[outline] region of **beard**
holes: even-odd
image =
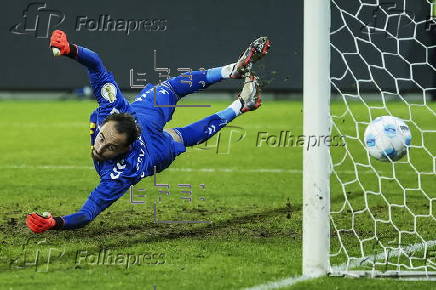
[[[104,161],[104,158],[97,154],[93,148],[91,151],[91,156],[94,161],[96,161],[100,162]]]

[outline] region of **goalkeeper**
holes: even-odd
[[[41,233],[47,230],[76,229],[86,225],[118,199],[133,185],[137,183],[143,178],[165,169],[174,161],[175,157],[186,151],[186,147],[196,145],[206,141],[235,118],[245,112],[256,110],[261,104],[259,80],[251,71],[253,63],[268,53],[271,42],[265,37],[258,38],[245,50],[236,63],[203,71],[196,71],[169,79],[155,86],[150,84],[146,85],[131,104],[124,98],[111,72],[107,71],[98,55],[89,49],[68,42],[66,35],[63,31],[57,30],[51,34],[50,46],[59,49],[60,54],[73,59],[87,68],[91,85],[99,107],[90,115],[91,153],[95,168],[100,177],[100,183],[91,193],[81,209],[77,212],[66,216],[54,217],[50,214],[40,215],[36,213],[27,214],[26,224],[34,233]],[[245,78],[244,86],[238,97],[230,106],[223,110],[185,127],[167,129],[163,129],[166,123],[171,120],[177,102],[187,95],[227,78]]]

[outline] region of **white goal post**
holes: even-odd
[[[304,57],[303,112],[304,116],[303,123],[303,133],[305,137],[305,143],[303,157],[303,275],[310,276],[318,276],[326,274],[329,268],[330,223],[329,219],[330,203],[329,186],[330,166],[329,147],[322,143],[318,146],[311,146],[311,137],[326,136],[330,134],[330,41],[330,0],[305,0],[304,7]]]
[[[303,276],[316,277],[324,275],[362,277],[392,277],[404,279],[415,279],[436,280],[436,40],[427,35],[428,28],[436,30],[436,26],[431,17],[436,5],[432,0],[421,0],[419,4],[411,0],[304,0],[304,46],[303,129],[305,144],[303,151]],[[408,148],[408,154],[397,162],[381,162],[371,158],[364,148],[363,131],[370,122],[380,115],[392,115],[403,119],[412,130],[412,143]],[[335,147],[329,142],[321,141],[339,134],[344,141],[343,146]],[[426,19],[423,10],[428,11]],[[338,63],[342,68],[335,68]]]

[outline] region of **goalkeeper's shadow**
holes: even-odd
[[[290,209],[293,213],[301,211],[301,205],[291,208],[288,207],[272,209],[265,211],[252,213],[247,215],[234,217],[229,219],[211,223],[212,224],[161,224],[152,222],[148,223],[132,225],[125,224],[103,229],[96,227],[91,227],[86,230],[78,231],[77,234],[84,238],[91,238],[96,237],[100,240],[110,241],[104,244],[105,247],[118,247],[121,243],[123,247],[127,247],[142,243],[150,243],[174,240],[186,238],[198,238],[216,236],[227,236],[230,230],[236,233],[246,224],[260,224],[264,227],[257,227],[251,231],[251,235],[260,237],[277,236],[282,236],[289,237],[293,235],[300,235],[300,233],[293,233],[284,227],[283,231],[269,231],[270,226],[269,219],[282,215],[286,218],[290,218],[291,214]],[[116,236],[123,238],[122,242],[118,239],[112,243],[110,239]]]

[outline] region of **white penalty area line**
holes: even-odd
[[[6,165],[4,166],[0,166],[0,169],[93,169],[94,167],[89,166],[85,166],[65,165],[40,165],[36,166],[30,165]]]
[[[302,275],[300,276],[295,276],[281,280],[264,284],[263,284],[249,288],[245,288],[245,290],[259,290],[274,289],[291,286],[299,282],[308,280],[316,278],[317,277],[311,277]]]
[[[386,259],[387,255],[391,258],[400,256],[402,254],[408,254],[424,250],[430,247],[436,246],[436,240],[432,240],[424,243],[418,243],[399,249],[390,250],[388,254],[386,251],[378,254],[365,257],[357,259],[354,259],[350,262],[341,264],[341,265],[331,267],[331,272],[334,273],[342,272],[345,274],[347,270],[350,270],[359,266],[365,265],[378,260]],[[245,289],[246,290],[265,290],[274,289],[291,286],[299,282],[313,279],[320,278],[318,277],[301,275],[299,276],[295,276],[276,281],[269,282]]]
[[[304,170],[298,169],[291,169],[269,168],[256,168],[252,169],[234,168],[174,168],[168,168],[164,171],[177,172],[199,172],[222,173],[262,173],[285,174],[302,174]],[[0,169],[89,169],[87,170],[94,169],[94,167],[90,166],[61,165],[41,165],[37,166],[29,165],[9,165],[1,166],[0,164]],[[351,174],[355,174],[355,171],[351,170],[346,170],[344,171],[336,171],[339,173]],[[362,173],[373,174],[373,171],[368,171],[366,172],[359,172]]]
[[[168,168],[164,171],[179,172],[207,172],[216,173],[214,172],[223,173],[292,173],[301,174],[303,170],[295,169],[287,169],[269,168],[271,169],[263,168],[248,169],[236,168]],[[41,165],[37,166],[27,165],[9,165],[7,166],[0,166],[0,169],[87,169],[89,170],[95,168],[91,166],[85,166],[63,165]]]

